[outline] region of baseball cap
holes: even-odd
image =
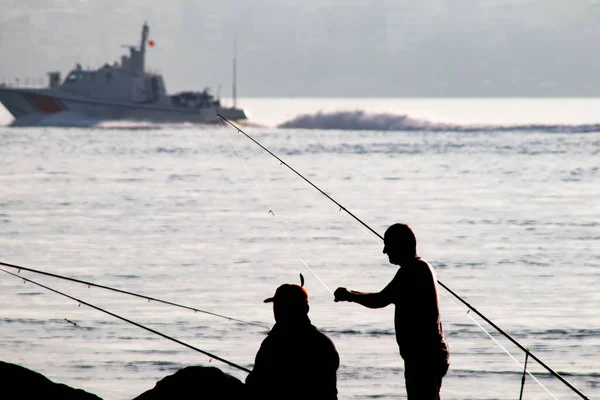
[[[265,303],[277,302],[290,303],[297,303],[304,304],[308,302],[308,294],[305,288],[301,286],[294,284],[283,284],[276,290],[275,295],[264,300]]]

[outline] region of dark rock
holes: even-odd
[[[50,380],[41,374],[18,365],[0,361],[0,398],[5,399],[34,400],[49,399],[74,400],[102,400],[100,397],[80,389],[73,388],[64,384],[55,383]]]
[[[175,399],[179,400],[198,399],[243,399],[245,386],[240,380],[226,373],[215,367],[192,366],[181,369],[174,374],[166,377],[156,383],[155,387],[138,396],[133,400],[168,400]]]

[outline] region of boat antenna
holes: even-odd
[[[233,107],[236,108],[237,104],[237,31],[234,31],[233,52],[233,62],[232,75],[233,73],[232,82],[232,89]]]
[[[582,398],[588,400],[590,399],[569,382],[560,375],[512,337],[466,301],[447,286],[440,281],[436,282],[451,294],[505,337],[535,360],[549,372]],[[284,166],[298,176],[339,207],[340,211],[344,211],[350,216],[366,228],[383,241],[384,237],[351,212],[292,167],[232,122],[218,113],[217,117],[231,126],[236,130],[261,148],[276,159]]]
[[[208,356],[212,359],[215,359],[236,368],[248,373],[252,372],[250,370],[225,359],[186,343],[182,341],[153,329],[131,320],[82,300],[50,287],[0,268],[0,270],[15,277],[19,278],[55,293],[68,298],[109,315],[160,336]]]
[[[82,284],[86,285],[89,287],[95,287],[132,296],[145,299],[149,302],[152,301],[186,309],[196,312],[198,312],[245,324],[257,326],[262,328],[269,329],[267,325],[258,323],[250,322],[227,316],[173,302],[128,291],[91,282],[53,273],[6,263],[0,261],[0,265],[6,267],[15,268],[20,272],[21,270],[39,274]]]

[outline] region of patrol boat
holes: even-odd
[[[152,46],[153,42],[148,40],[149,28],[146,22],[142,28],[140,47],[129,46],[130,56],[122,55],[120,63],[105,64],[99,69],[84,69],[78,63],[61,84],[60,72],[49,72],[49,88],[24,88],[0,86],[0,101],[15,119],[12,125],[25,125],[36,124],[49,115],[67,111],[101,120],[111,120],[120,119],[159,122],[189,122],[208,123],[217,121],[216,117],[217,113],[230,120],[242,120],[248,118],[243,109],[222,106],[220,100],[211,94],[207,88],[202,91],[186,91],[171,95],[167,94],[164,80],[161,74],[145,71],[145,61],[146,45]]]

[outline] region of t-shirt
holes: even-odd
[[[433,362],[440,363],[448,363],[449,357],[448,347],[443,332],[442,322],[440,318],[439,305],[435,273],[429,264],[420,258],[416,258],[409,262],[404,262],[390,283],[385,287],[381,293],[388,301],[395,304],[395,323],[396,339],[399,346],[401,356],[404,360]]]

